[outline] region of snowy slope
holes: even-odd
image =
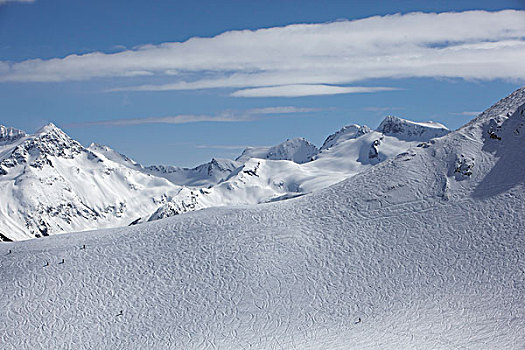
[[[91,145],[87,149],[92,152],[100,156],[101,155],[107,159],[113,162],[118,163],[132,169],[137,170],[142,170],[143,166],[137,162],[123,154],[119,153],[108,146],[95,143],[91,143]]]
[[[33,135],[19,137],[15,140],[0,147],[0,229],[2,237],[17,240],[43,236],[56,233],[127,225],[141,217],[149,216],[160,205],[171,199],[182,189],[164,179],[147,175],[116,162],[99,153],[94,153],[69,137],[53,124],[49,124]]]
[[[277,160],[289,160],[301,164],[311,161],[318,152],[317,147],[305,139],[303,138],[294,138],[286,141],[275,146],[269,147],[254,147],[246,148],[236,160],[236,161],[244,163],[249,159],[254,158]]]
[[[247,149],[237,160],[245,163],[222,181],[213,187],[184,191],[174,197],[171,201],[159,207],[148,220],[154,220],[209,207],[255,204],[292,198],[324,188],[362,172],[374,165],[391,158],[413,147],[449,132],[444,126],[437,127],[433,124],[416,123],[399,118],[387,117],[381,125],[385,125],[390,121],[395,120],[398,127],[388,129],[389,136],[364,126],[354,125],[346,126],[326,139],[319,152],[310,148],[311,144],[303,139],[294,139],[270,148]],[[307,157],[301,156],[307,153],[304,149],[310,149]],[[288,150],[288,152],[274,150]]]
[[[525,349],[525,218],[525,151],[525,89],[521,89],[459,130],[371,168],[329,188],[291,200],[241,208],[208,209],[132,227],[50,237],[24,242],[2,243],[0,258],[2,346],[6,349],[61,348],[194,349]]]

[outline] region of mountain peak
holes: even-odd
[[[361,126],[357,124],[353,124],[345,126],[335,133],[328,136],[324,142],[320,149],[323,150],[329,149],[340,142],[345,141],[349,139],[354,139],[358,137],[368,133],[371,131],[369,127],[365,125]]]
[[[61,130],[53,123],[51,122],[41,127],[36,133],[40,133],[47,132],[55,130]]]
[[[10,127],[6,127],[2,125],[0,125],[0,142],[11,142],[23,137],[26,136],[25,132],[21,130],[14,128]]]
[[[237,162],[232,160],[226,159],[216,158],[212,158],[210,162],[202,164],[190,170],[192,171],[199,172],[206,172],[209,177],[214,177],[221,178],[225,177],[238,167],[241,165]]]
[[[246,148],[240,156],[235,160],[237,161],[244,162],[251,158],[256,158],[276,160],[290,160],[299,164],[311,161],[315,155],[317,155],[318,151],[317,147],[302,137],[298,138],[289,139],[277,145],[270,147],[252,147]]]
[[[69,136],[62,130],[54,124],[50,122],[39,129],[35,132],[36,137],[37,136],[48,135],[54,135],[58,136],[62,138],[68,138],[69,140]]]
[[[84,147],[81,144],[70,137],[53,123],[49,123],[38,130],[31,138],[31,142],[24,146],[29,149],[33,148],[38,149],[42,157],[53,156],[71,159],[85,151]]]
[[[100,144],[95,142],[93,142],[87,147],[91,150],[96,149],[109,149],[109,147],[105,145]]]
[[[389,136],[393,136],[405,140],[416,140],[425,141],[448,134],[450,130],[442,124],[433,121],[423,122],[416,122],[393,116],[386,116],[377,129],[377,131]]]

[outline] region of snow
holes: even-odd
[[[102,155],[107,159],[120,164],[124,165],[129,168],[136,170],[139,170],[143,168],[141,165],[132,159],[114,150],[108,146],[95,143],[92,143],[87,149],[97,154]]]
[[[42,135],[49,134],[60,135],[60,137],[67,137],[65,133],[53,123],[48,123],[36,131],[35,135]]]
[[[1,342],[4,349],[60,348],[187,349],[525,349],[525,217],[525,151],[525,89],[520,89],[459,130],[405,152],[330,187],[286,201],[234,208],[213,208],[130,227],[52,236],[36,240],[3,243],[0,247]],[[474,160],[470,175],[455,179],[458,159]]]

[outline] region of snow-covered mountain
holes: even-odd
[[[4,200],[0,204],[0,233],[4,239],[18,240],[57,233],[128,225],[163,218],[209,207],[254,204],[276,201],[300,196],[331,185],[365,170],[369,167],[394,156],[421,142],[448,132],[446,128],[389,117],[381,125],[395,122],[396,127],[390,127],[387,135],[364,126],[350,125],[328,137],[321,149],[301,138],[288,140],[276,146],[246,149],[237,160],[215,159],[191,169],[172,166],[144,166],[107,146],[95,144],[85,148],[52,124],[46,126],[33,135],[26,135],[23,131],[2,127],[0,131],[0,193]]]
[[[425,138],[428,139],[440,137],[445,135],[450,131],[444,125],[434,122],[415,122],[392,116],[387,116],[378,127],[377,131],[389,136],[395,136],[399,139],[408,140],[420,140]]]
[[[397,155],[335,185],[295,199],[241,208],[213,208],[131,227],[49,237],[39,240],[2,243],[0,259],[2,344],[7,349],[57,348],[184,349],[494,349],[523,349],[525,328],[525,234],[525,87],[502,100],[458,130]]]
[[[312,144],[304,138],[294,138],[286,141],[275,146],[269,147],[252,147],[245,149],[242,153],[236,160],[236,161],[244,163],[249,159],[254,158],[276,160],[289,160],[299,164],[305,163],[311,161],[318,152],[319,151],[316,146]]]
[[[210,162],[202,164],[194,168],[182,168],[174,166],[168,166],[158,165],[146,167],[144,172],[154,175],[166,178],[175,184],[194,187],[205,187],[212,186],[220,182],[226,178],[236,169],[243,164],[242,163],[227,159],[219,159],[213,158]]]
[[[125,226],[142,217],[150,215],[160,205],[171,199],[181,188],[164,179],[148,175],[126,166],[112,158],[86,148],[68,136],[53,124],[48,124],[32,135],[26,135],[22,132],[11,132],[10,142],[4,142],[0,148],[0,230],[1,237],[16,240],[44,236],[55,233],[106,227]]]
[[[0,145],[3,145],[17,140],[25,136],[25,132],[21,130],[10,127],[6,127],[2,125],[0,125]]]
[[[329,186],[364,171],[370,167],[397,155],[432,139],[446,134],[450,131],[440,124],[432,123],[416,123],[399,118],[387,117],[379,127],[387,131],[388,135],[365,126],[354,125],[346,126],[327,138],[320,150],[303,139],[294,139],[273,147],[248,149],[236,160],[243,161],[243,165],[233,172],[225,180],[210,188],[182,192],[157,210],[149,219],[154,220],[195,210],[210,207],[255,204],[297,197]],[[397,127],[386,127],[395,122]],[[307,157],[296,157],[307,153]],[[269,150],[288,150],[284,151],[267,151]]]
[[[351,139],[355,139],[372,131],[368,126],[360,126],[356,124],[351,125],[345,126],[335,133],[327,137],[320,149],[321,152],[328,149],[347,140]]]
[[[164,178],[177,185],[184,186],[211,186],[216,184],[227,177],[237,168],[242,165],[242,163],[227,159],[217,159],[213,158],[210,162],[202,164],[194,168],[185,168],[168,165],[161,165],[143,166],[130,158],[114,150],[108,146],[92,143],[88,149],[96,153],[104,155],[106,158],[135,170],[148,174]]]

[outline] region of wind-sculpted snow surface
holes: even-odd
[[[525,141],[524,90],[519,90],[458,131],[415,148],[336,185],[296,199],[248,207],[208,209],[132,227],[57,236],[23,242],[3,243],[0,248],[0,306],[1,342],[4,349],[64,348],[87,349],[502,349],[525,349],[525,190],[524,185]],[[457,162],[468,158],[471,173],[456,179]]]

